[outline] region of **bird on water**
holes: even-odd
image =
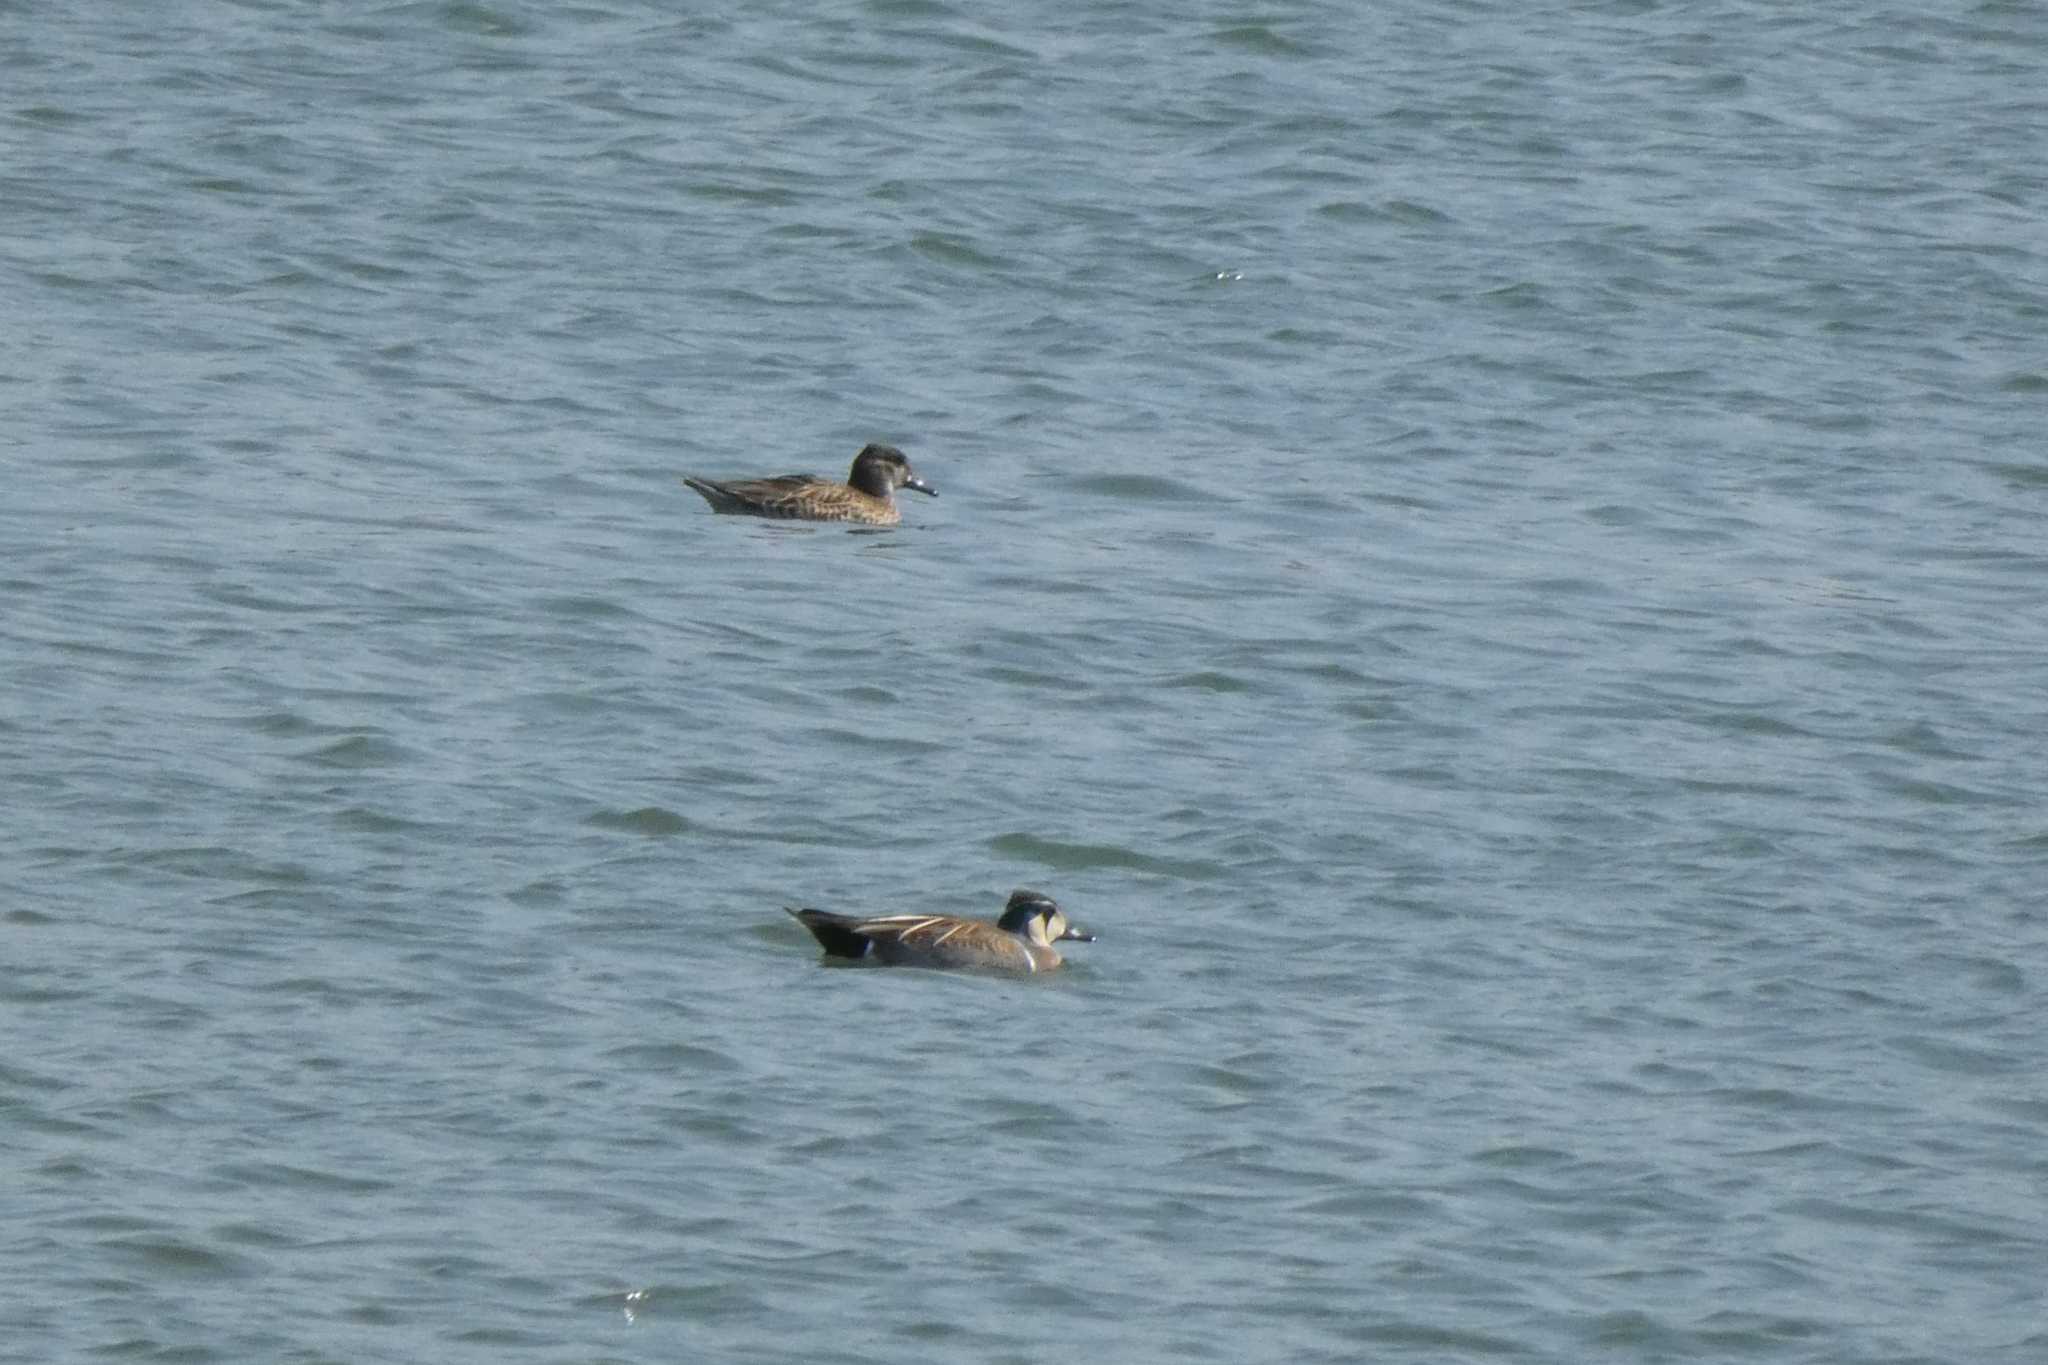
[[[1062,941],[1093,942],[1094,935],[1074,927],[1054,900],[1043,892],[1021,889],[1012,893],[1000,918],[993,922],[948,916],[910,914],[868,917],[838,914],[818,909],[785,909],[808,928],[829,956],[864,960],[881,964],[949,968],[980,968],[1029,975],[1058,968],[1063,960],[1054,943]]]
[[[936,489],[916,475],[904,453],[892,446],[871,442],[856,455],[845,483],[837,483],[814,475],[798,474],[748,480],[721,481],[685,476],[684,483],[704,497],[716,512],[776,518],[844,522],[872,525],[897,525],[902,517],[893,494],[905,488],[936,497]]]

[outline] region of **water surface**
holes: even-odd
[[[2047,25],[2033,7],[1456,6],[759,6],[721,17],[598,2],[15,10],[0,58],[1,447],[0,996],[10,1040],[0,1061],[0,1358],[325,1361],[2035,1361],[2043,1355],[2044,690]],[[781,905],[992,914],[1014,886],[1047,889],[1099,935],[1056,980],[827,969]],[[881,535],[713,517],[678,477],[841,470],[869,439],[901,444],[941,493]]]

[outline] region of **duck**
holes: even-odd
[[[846,483],[836,483],[815,475],[795,474],[749,480],[723,481],[686,476],[682,482],[703,496],[715,512],[894,527],[902,518],[893,494],[899,487],[937,497],[936,489],[916,475],[903,451],[889,445],[869,442],[854,458]]]
[[[1064,960],[1054,944],[1061,941],[1094,942],[1094,935],[1074,927],[1051,896],[1021,888],[1011,893],[1001,917],[994,922],[941,915],[852,916],[809,908],[784,907],[812,933],[829,957],[857,959],[879,964],[944,968],[976,968],[1030,975],[1059,968]]]

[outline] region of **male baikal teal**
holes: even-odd
[[[934,915],[850,916],[814,909],[785,908],[809,929],[828,955],[882,964],[954,969],[983,969],[1028,975],[1059,968],[1064,960],[1054,944],[1061,941],[1093,942],[1094,935],[1074,927],[1054,900],[1041,892],[1020,889],[1012,893],[1000,918],[994,922]]]

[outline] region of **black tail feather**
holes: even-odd
[[[872,946],[871,940],[852,927],[859,922],[848,917],[817,909],[798,909],[785,907],[786,911],[805,925],[829,955],[858,959],[864,957]]]

